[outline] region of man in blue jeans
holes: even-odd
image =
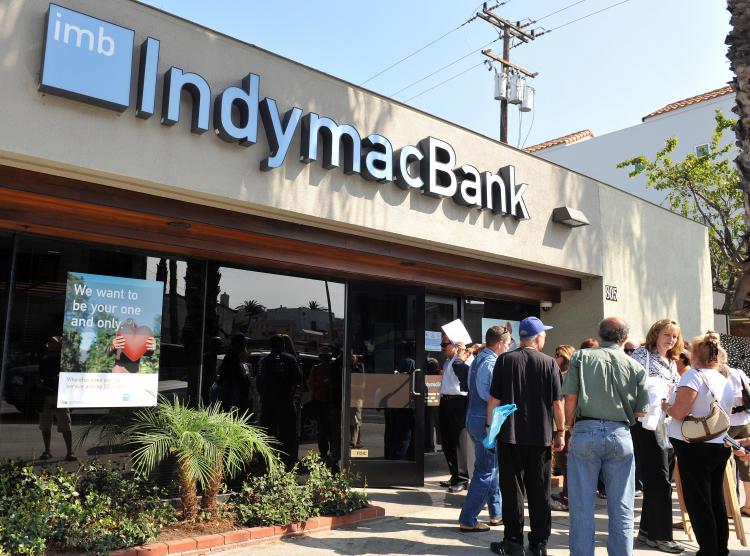
[[[490,525],[498,525],[502,524],[501,513],[501,498],[499,489],[497,456],[495,450],[487,450],[482,443],[486,432],[487,403],[495,364],[498,355],[506,352],[512,340],[510,333],[504,327],[492,326],[485,333],[485,349],[473,360],[468,377],[468,404],[466,422],[466,428],[474,443],[475,453],[475,465],[468,491],[459,518],[459,524],[461,532],[479,532],[489,530],[489,525],[477,521],[478,515],[487,503],[490,516]]]
[[[631,556],[633,549],[633,534],[634,476],[635,470],[633,446],[629,428],[635,423],[637,417],[645,414],[648,407],[645,369],[634,360],[626,355],[622,348],[627,339],[629,327],[621,318],[612,317],[602,321],[598,327],[602,342],[599,347],[576,352],[572,357],[563,388],[567,429],[575,419],[568,455],[568,482],[570,522],[569,547],[570,553],[579,556],[593,556],[595,540],[594,505],[599,474],[602,470],[607,495],[608,521],[607,552],[609,556]]]

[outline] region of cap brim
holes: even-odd
[[[554,329],[552,328],[554,327],[550,326],[545,325],[544,328],[545,331],[548,330]]]

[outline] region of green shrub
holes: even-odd
[[[119,469],[106,467],[98,463],[83,467],[78,474],[66,472],[59,468],[54,472],[44,471],[35,472],[31,466],[9,463],[0,465],[0,548],[16,555],[41,555],[50,546],[79,550],[99,554],[115,549],[141,544],[154,538],[163,524],[171,519],[172,511],[159,500],[157,491]]]
[[[309,476],[304,488],[311,503],[311,515],[315,516],[322,515],[342,515],[360,509],[368,504],[368,499],[364,491],[355,490],[352,486],[352,482],[356,481],[358,477],[351,474],[346,470],[334,474],[322,460],[317,452],[310,452],[301,463],[309,472]]]
[[[279,466],[275,466],[264,476],[253,477],[246,481],[241,492],[234,494],[230,499],[235,511],[236,519],[239,524],[250,526],[269,525],[284,525],[305,520],[310,517],[322,515],[341,515],[361,508],[367,505],[368,501],[366,494],[353,488],[352,483],[358,478],[345,471],[334,475],[317,453],[312,452],[290,472],[286,472]],[[297,484],[297,473],[300,468],[305,468],[309,473],[307,481],[302,487]]]
[[[308,493],[297,485],[295,469],[288,473],[279,465],[273,465],[266,475],[251,478],[246,481],[241,491],[232,495],[230,500],[235,509],[236,520],[241,524],[249,526],[270,525],[283,525],[308,519],[311,515],[311,506]]]

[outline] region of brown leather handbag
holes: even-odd
[[[696,417],[690,414],[684,418],[681,428],[682,434],[686,442],[693,443],[699,443],[714,439],[726,433],[730,426],[730,418],[726,411],[721,407],[702,372],[698,371],[700,376],[710,393],[712,398],[709,414],[703,417]]]

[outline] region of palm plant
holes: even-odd
[[[192,408],[185,405],[177,398],[170,400],[162,397],[156,407],[138,411],[123,433],[136,447],[131,455],[133,468],[138,473],[148,475],[163,461],[173,455],[177,462],[180,496],[183,509],[183,519],[194,520],[198,514],[197,485],[204,489],[203,507],[212,511],[216,506],[216,497],[224,477],[234,475],[242,469],[244,463],[249,462],[257,454],[272,465],[276,464],[276,451],[271,447],[272,439],[249,423],[250,415],[234,409],[228,412],[222,412],[219,403],[205,408]]]

